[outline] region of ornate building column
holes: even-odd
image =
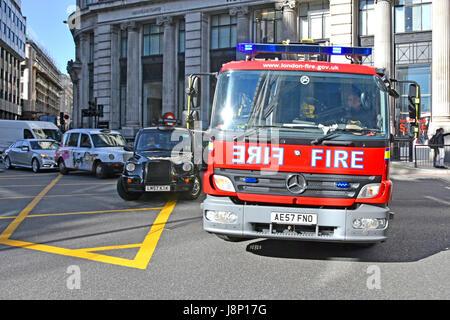
[[[377,0],[375,7],[375,21],[377,21],[377,27],[375,28],[374,43],[374,63],[375,67],[382,68],[386,68],[387,73],[392,77],[392,47],[393,43],[392,32],[392,0]]]
[[[74,128],[79,128],[81,123],[80,98],[79,100],[80,94],[80,85],[81,71],[82,67],[81,62],[72,60],[68,62],[67,71],[70,76],[71,80],[73,84],[73,108],[72,112],[71,119]]]
[[[176,114],[176,95],[177,97],[176,86],[177,76],[176,69],[177,57],[176,34],[175,25],[172,17],[168,16],[158,17],[156,24],[163,25],[164,30],[163,45],[164,50],[163,61],[163,73],[162,96],[162,114],[169,112]]]
[[[277,10],[283,10],[282,29],[282,41],[289,40],[292,42],[299,42],[297,31],[297,10],[296,8],[297,4],[297,0],[284,0],[276,3],[275,6]]]
[[[231,16],[237,16],[237,31],[236,29],[237,37],[237,43],[251,42],[250,35],[250,29],[249,12],[248,7],[244,6],[240,6],[231,8],[229,12]],[[236,60],[245,60],[246,56],[244,53],[238,52],[236,54]]]
[[[428,134],[433,134],[437,128],[443,127],[446,132],[450,132],[450,0],[433,0],[432,6],[433,6],[432,44],[433,48],[432,59],[432,123]],[[450,137],[446,137],[446,143],[450,143]]]
[[[140,81],[141,52],[140,47],[140,25],[131,21],[127,27],[128,32],[127,65],[127,88],[126,111],[126,125],[123,129],[123,132],[126,137],[133,137],[140,127],[140,98],[141,94],[140,90],[141,86]]]

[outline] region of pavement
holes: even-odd
[[[414,162],[391,162],[390,167],[390,175],[393,176],[409,175],[424,176],[438,176],[444,179],[450,179],[450,169],[430,168],[419,167],[417,168],[415,167]],[[450,166],[447,162],[446,166],[450,168]]]

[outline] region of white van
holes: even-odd
[[[50,122],[42,121],[30,121],[8,120],[0,120],[0,154],[13,143],[18,140],[25,139],[52,139],[56,141],[61,142],[62,134],[59,128],[54,124]]]

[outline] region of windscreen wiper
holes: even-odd
[[[312,145],[318,145],[323,143],[324,141],[333,139],[334,138],[341,136],[345,133],[369,133],[373,132],[376,133],[380,133],[381,131],[382,130],[374,129],[369,129],[363,128],[365,129],[336,129],[324,136],[316,139],[311,142]]]

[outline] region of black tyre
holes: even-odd
[[[63,159],[60,159],[58,163],[59,171],[62,175],[66,175],[70,172],[69,171],[65,165],[65,163]]]
[[[107,168],[106,167],[103,163],[99,162],[97,163],[96,163],[93,170],[95,175],[98,179],[106,179],[108,176]]]
[[[223,240],[224,240],[228,242],[241,242],[251,240],[250,238],[245,238],[229,236],[226,235],[216,234],[216,236]]]
[[[357,249],[368,249],[372,248],[378,244],[379,243],[353,243],[349,245],[352,247],[350,248]]]
[[[200,177],[197,175],[194,180],[193,186],[191,190],[188,192],[183,193],[182,197],[186,200],[195,200],[199,197],[202,192],[202,185]]]
[[[139,199],[142,195],[142,193],[131,193],[127,192],[126,188],[124,187],[123,180],[120,178],[117,183],[117,191],[119,195],[123,200],[128,201],[134,201]]]
[[[31,166],[34,173],[39,173],[40,171],[40,164],[39,162],[35,157],[32,161],[32,162]]]
[[[4,165],[5,169],[9,170],[10,169],[14,169],[14,167],[13,167],[9,158],[10,157],[5,157],[4,161]]]

